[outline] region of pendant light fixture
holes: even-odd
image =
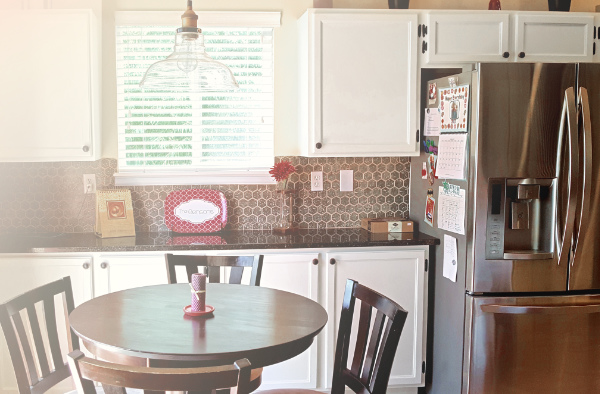
[[[139,84],[142,88],[196,93],[200,92],[223,91],[230,91],[238,88],[238,84],[230,69],[222,63],[215,60],[205,53],[204,38],[201,30],[197,26],[198,17],[192,8],[192,0],[187,0],[187,9],[182,16],[182,27],[177,29],[174,52],[165,59],[152,64],[148,69]]]

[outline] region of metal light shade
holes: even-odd
[[[197,16],[192,9],[192,1],[188,0],[187,10],[182,16],[182,28],[177,29],[174,52],[165,59],[152,64],[147,70],[140,83],[140,87],[150,89],[190,92],[230,91],[238,88],[238,84],[229,68],[222,63],[215,60],[208,56],[205,51],[204,40],[201,30],[197,28]]]

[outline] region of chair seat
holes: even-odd
[[[271,390],[261,391],[260,394],[323,394],[322,392],[308,389],[273,389]]]

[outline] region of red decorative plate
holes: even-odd
[[[212,313],[215,309],[214,307],[209,305],[205,305],[205,310],[203,311],[193,312],[191,309],[191,305],[188,305],[183,308],[185,314],[189,316],[201,316],[206,315]]]
[[[187,190],[178,190],[170,193],[165,200],[165,222],[167,227],[171,230],[178,233],[209,233],[222,230],[227,225],[227,202],[223,193],[217,190],[205,189],[189,189]]]

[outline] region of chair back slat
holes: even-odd
[[[68,355],[68,362],[77,387],[85,394],[95,394],[94,387],[87,382],[96,382],[106,385],[153,391],[194,391],[200,388],[207,391],[226,388],[237,387],[239,394],[249,394],[248,390],[250,378],[250,363],[245,359],[224,366],[187,368],[162,368],[129,366],[110,363],[85,357],[81,351],[74,351]]]
[[[46,355],[38,318],[36,310],[34,305],[30,305],[26,308],[27,310],[27,314],[30,324],[31,333],[33,337],[34,343],[36,350],[38,363],[40,368],[40,373],[42,377],[46,376],[50,374],[50,369]]]
[[[192,275],[199,272],[198,267],[196,264],[186,264],[185,269],[186,267],[186,272],[189,284],[190,282],[191,284],[191,279]]]
[[[4,334],[15,372],[17,383],[19,393],[27,393],[30,386],[27,370],[24,363],[19,345],[19,341],[10,316],[5,303],[4,305],[0,305],[0,324],[4,333]]]
[[[385,322],[385,316],[381,311],[377,311],[376,317],[372,327],[371,332],[368,350],[366,354],[361,379],[365,386],[369,386],[372,378],[374,370],[378,367],[376,360],[378,359],[378,351],[380,343],[382,339],[382,334]]]
[[[27,366],[27,370],[29,374],[30,384],[33,386],[39,382],[39,378],[34,360],[33,355],[26,332],[21,315],[18,313],[13,316],[13,323],[16,330],[18,336],[18,340],[21,346],[22,351],[22,355],[24,358]]]
[[[363,367],[363,364],[367,347],[367,341],[369,334],[369,326],[370,324],[372,307],[365,303],[362,303],[360,311],[360,316],[359,325],[351,370],[354,375],[359,376]]]
[[[242,267],[231,267],[230,269],[229,284],[241,284],[244,268]]]
[[[345,290],[337,340],[331,394],[344,394],[346,386],[358,394],[386,394],[392,365],[402,330],[406,320],[407,312],[399,305],[390,299],[348,278]],[[348,370],[348,352],[351,334],[355,303],[356,298],[361,302],[358,329],[351,368]],[[372,319],[373,307],[377,311],[374,319]]]
[[[57,370],[60,366],[64,364],[60,347],[55,311],[55,307],[54,296],[47,298],[43,301],[47,332],[53,364]]]
[[[207,266],[206,268],[206,272],[208,276],[209,283],[220,283],[221,269],[219,266]],[[190,281],[191,283],[191,279],[190,277]]]
[[[221,278],[221,267],[230,267],[229,284],[241,284],[244,268],[250,268],[251,272],[250,285],[259,286],[261,275],[263,259],[263,255],[243,256],[204,256],[182,255],[166,254],[165,258],[167,266],[168,280],[169,283],[177,283],[176,270],[176,266],[185,266],[189,283],[191,280],[191,275],[198,272],[198,267],[206,267],[207,274],[209,283],[219,283]]]
[[[71,286],[70,278],[66,277],[31,290],[0,305],[0,325],[4,334],[17,380],[18,389],[20,394],[41,394],[48,390],[61,381],[69,377],[70,372],[64,361],[61,353],[57,323],[54,297],[60,294],[63,298],[65,321],[69,320],[68,315],[74,308],[73,294]],[[66,336],[72,349],[79,349],[79,343],[76,336],[67,329]],[[44,334],[46,334],[51,354],[46,353]],[[43,309],[43,319],[36,306],[41,301]],[[22,311],[26,311],[28,325],[23,323]],[[28,335],[33,339],[31,344]],[[49,365],[52,358],[53,366]]]
[[[63,277],[63,287],[64,293],[63,300],[64,310],[69,312],[75,310],[73,292],[70,277]],[[79,349],[79,341],[78,337],[75,333],[71,328],[68,319],[69,317],[67,313],[65,316],[65,321],[66,327],[69,327],[67,334],[68,336],[70,345],[69,352],[74,350]]]

